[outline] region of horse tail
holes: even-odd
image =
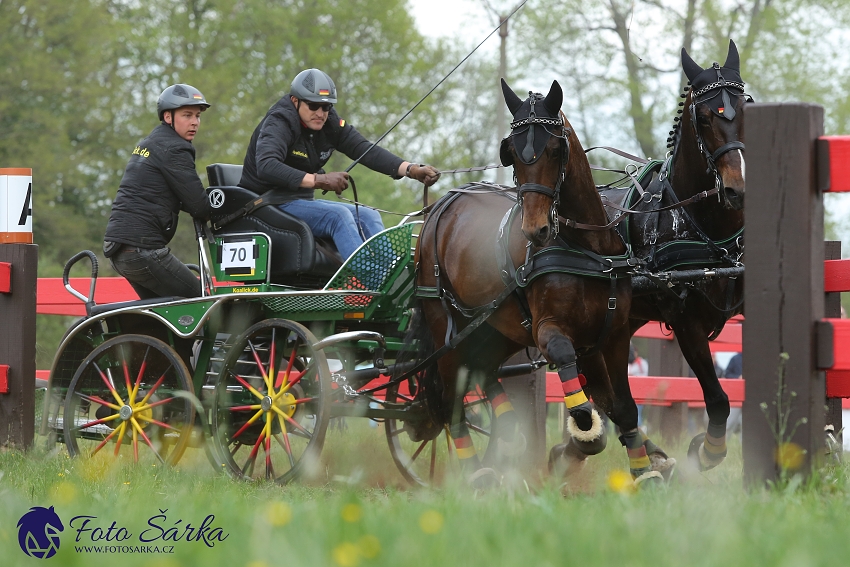
[[[423,423],[422,431],[415,436],[421,439],[429,439],[435,437],[442,429],[442,425],[445,421],[442,397],[443,384],[439,375],[436,360],[408,379],[411,386],[415,386],[415,392],[410,388],[415,399],[423,404],[430,419],[425,421],[431,423]],[[424,315],[420,302],[417,302],[412,311],[411,320],[404,338],[403,345],[396,358],[396,363],[393,373],[393,379],[402,376],[405,370],[423,361],[436,351],[429,325]]]

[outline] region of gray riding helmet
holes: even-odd
[[[290,95],[307,102],[324,102],[334,104],[337,102],[337,93],[335,85],[332,79],[325,73],[318,69],[312,68],[300,72],[294,79],[291,84]]]
[[[201,106],[203,111],[211,106],[205,99],[204,95],[196,88],[187,84],[176,84],[168,87],[160,94],[157,103],[157,113],[160,121],[162,121],[164,112],[168,110],[174,110],[184,106],[192,106],[196,105]]]

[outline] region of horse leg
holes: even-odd
[[[490,442],[496,442],[499,455],[503,457],[512,458],[519,457],[525,453],[527,446],[526,437],[518,430],[519,424],[516,412],[507,394],[498,378],[492,377],[485,386],[485,393],[490,402],[494,417],[492,436]]]
[[[696,375],[702,388],[709,420],[707,432],[699,434],[692,439],[688,451],[688,458],[702,471],[708,470],[720,464],[725,458],[727,453],[726,442],[726,425],[730,410],[728,397],[721,387],[715,371],[707,338],[701,331],[687,324],[673,326],[684,357]]]
[[[557,368],[565,398],[565,404],[569,413],[567,428],[571,435],[579,441],[589,443],[595,441],[603,435],[603,425],[601,417],[592,407],[583,389],[582,379],[578,375],[576,354],[572,341],[568,338],[554,325],[548,325],[541,328],[538,334],[539,347],[550,363],[554,364]]]

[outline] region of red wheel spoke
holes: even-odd
[[[162,464],[166,461],[162,458],[159,454],[148,437],[144,432],[134,417],[131,417],[130,422],[135,429],[142,437],[154,453],[154,454]]]
[[[124,403],[120,396],[111,383],[109,379],[100,369],[96,363],[92,363],[104,383],[119,405],[124,405]]]
[[[123,442],[123,438],[126,432],[126,422],[122,422],[119,428],[119,433],[117,437],[114,452],[114,456],[117,457],[120,451],[120,448]]]
[[[90,453],[90,457],[93,457],[99,450],[105,446],[112,437],[119,431],[120,425],[119,428],[113,429],[113,431],[109,433],[109,435],[101,441],[99,445]]]
[[[132,396],[133,388],[131,382],[129,371],[129,368],[126,361],[126,357],[124,351],[123,344],[120,349],[121,354],[122,368],[125,379],[125,383],[127,390],[127,394],[129,400]]]
[[[419,456],[423,449],[427,446],[428,442],[429,441],[423,441],[419,446],[417,449],[410,458],[411,462],[415,461],[415,459]]]
[[[280,438],[276,436],[278,443],[282,445],[289,459],[291,468],[295,468],[295,462],[292,451],[291,445],[288,434],[286,430],[285,423],[282,417],[279,414],[277,417],[281,427],[283,442],[281,443]]]
[[[317,398],[313,397],[309,398],[302,398],[296,399],[291,402],[293,404],[299,404],[308,403],[317,400]]]
[[[120,416],[119,414],[115,414],[104,418],[95,420],[79,426],[74,429],[78,431],[86,429],[86,428],[112,421]]]
[[[243,411],[256,410],[261,408],[261,405],[257,404],[254,405],[238,406],[231,407],[227,409],[232,412],[235,411]]]
[[[271,382],[262,362],[252,342],[248,339],[248,345],[252,353],[254,359],[260,371],[267,390],[270,388]],[[271,366],[271,360],[270,363]]]
[[[242,434],[246,430],[265,412],[261,409],[250,419],[230,438],[231,442]]]
[[[236,374],[231,372],[231,375],[247,389],[255,395],[261,399],[265,396],[246,381],[240,376]]]
[[[96,403],[116,410],[120,410],[120,406],[107,402],[96,396],[90,396],[83,394],[79,392],[75,392],[75,394],[84,399],[88,401]]]
[[[179,433],[180,430],[170,425],[152,418],[149,418],[142,415],[136,415],[135,417],[163,428],[171,430]]]
[[[141,406],[145,405],[150,398],[161,385],[164,381],[167,373],[163,372],[162,376],[159,378],[150,391],[148,391],[143,399],[139,404]]]
[[[272,409],[285,419],[285,420],[291,424],[296,428],[301,431],[310,438],[312,438],[312,434],[303,427],[297,422],[291,418],[276,406],[272,406]]]
[[[305,369],[304,371],[296,372],[292,374],[292,379],[287,381],[287,382],[276,395],[276,397],[280,397],[280,396],[288,391],[301,380],[308,370]]]
[[[288,362],[287,368],[283,376],[283,377],[278,376],[277,381],[275,388],[279,387],[285,382],[289,383],[286,385],[290,386],[295,382],[289,381],[288,378],[294,364],[294,361],[297,355],[298,342],[297,337],[294,346]],[[300,376],[297,378],[300,379]]]
[[[288,456],[290,463],[291,468],[295,468],[295,461],[292,453],[289,439],[284,426],[282,418],[281,421],[281,425],[283,429],[283,435],[275,435],[275,438],[278,443],[286,452]],[[281,437],[283,437],[283,441],[281,441]]]
[[[135,382],[134,387],[131,398],[131,404],[133,400],[134,401],[139,389],[142,377],[146,368],[147,361],[147,357],[150,351],[151,346],[148,346],[144,356]]]
[[[274,475],[272,466],[271,455],[270,448],[271,450],[271,437],[267,434],[264,445],[265,453],[266,475],[266,479],[273,479]]]
[[[177,396],[161,400],[148,404],[138,406],[133,409],[137,412],[145,410],[169,403],[178,400]]]
[[[436,448],[437,440],[435,439],[431,441],[431,445],[432,443],[430,460],[429,477],[429,482],[433,483],[434,478],[435,474],[436,464]]]
[[[253,473],[253,466],[256,459],[258,453],[259,447],[263,439],[265,433],[263,430],[258,437],[256,442],[253,447],[252,451],[251,451],[245,464],[242,468],[242,475],[249,475],[248,471],[249,467]]]

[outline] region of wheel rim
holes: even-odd
[[[212,411],[212,435],[226,468],[234,476],[247,479],[263,479],[286,483],[307,472],[316,461],[324,440],[329,415],[327,404],[330,382],[330,374],[324,354],[311,348],[317,340],[311,332],[300,324],[280,319],[271,319],[254,325],[237,338],[223,364],[216,385]]]
[[[155,338],[141,335],[123,335],[104,342],[85,358],[73,378],[66,397],[63,418],[65,441],[70,455],[88,458],[118,457],[128,453],[135,462],[172,465],[182,456],[191,435],[195,411],[190,401],[174,394],[191,390],[190,374],[180,357],[170,346]]]
[[[404,478],[413,485],[424,486],[433,486],[442,482],[448,472],[459,470],[455,449],[447,426],[433,439],[421,441],[411,441],[402,421],[395,419],[387,419],[385,424],[388,443],[393,460]],[[489,401],[479,387],[464,398],[464,411],[471,438],[479,456],[483,455],[482,464],[487,464],[491,456],[490,438],[494,418]],[[387,388],[386,400],[390,403],[411,403],[415,397],[415,391],[412,396],[406,392],[399,392],[399,385],[394,385]]]

